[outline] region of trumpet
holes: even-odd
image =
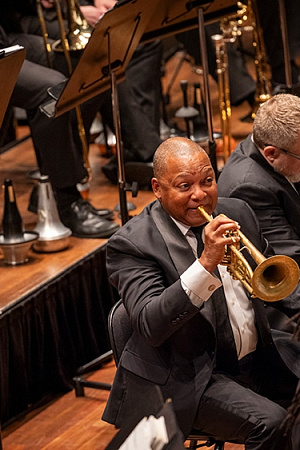
[[[216,53],[217,74],[218,78],[219,100],[219,108],[221,116],[221,121],[223,141],[223,146],[224,162],[225,164],[230,155],[232,150],[231,147],[231,113],[230,90],[229,83],[228,60],[228,56],[226,46],[226,42],[234,42],[234,38],[226,39],[222,34],[214,34],[212,38],[215,45]]]
[[[299,280],[299,268],[297,263],[290,257],[282,255],[276,255],[269,258],[264,257],[259,251],[241,231],[239,230],[225,234],[233,237],[234,242],[234,236],[238,236],[240,240],[226,247],[224,259],[221,264],[227,266],[227,269],[233,279],[239,280],[250,293],[252,297],[257,297],[268,302],[273,302],[281,300],[293,292]],[[243,249],[247,250],[257,265],[256,269],[253,271],[248,262],[242,253]],[[213,221],[211,217],[201,205],[198,209],[208,222]],[[240,242],[244,247],[240,249]]]

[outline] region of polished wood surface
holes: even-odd
[[[14,266],[8,266],[4,262],[2,253],[0,257],[0,280],[4,280],[0,284],[0,313],[25,296],[29,294],[38,287],[48,282],[72,265],[105,243],[107,239],[82,239],[71,237],[69,247],[63,251],[52,253],[39,253],[29,249],[27,263]],[[30,194],[35,181],[28,177],[29,171],[36,169],[36,163],[31,138],[0,156],[0,175],[2,182],[8,177],[12,179],[16,193],[17,202],[23,221],[25,230],[32,230],[36,224],[37,216],[27,210]],[[100,172],[100,165],[102,159],[99,146],[94,143],[91,147],[91,158],[94,162],[93,178],[90,197],[94,205],[113,208],[119,203],[117,187],[109,184]],[[149,201],[153,199],[153,194],[149,192],[142,192],[134,201],[136,208],[134,215]],[[116,211],[114,220],[122,224]],[[1,201],[1,219],[2,217],[3,195]],[[19,133],[25,133],[27,130],[19,130]],[[132,200],[128,195],[128,201]]]
[[[34,410],[5,428],[2,432],[4,450],[61,449],[72,449],[100,450],[105,448],[111,440],[115,433],[114,427],[101,421],[101,416],[108,397],[108,391],[85,388],[85,397],[76,398],[74,390],[55,399],[48,404]],[[28,264],[13,267],[6,266],[0,256],[0,309],[9,307],[40,285],[44,284],[107,241],[103,239],[78,239],[72,237],[69,248],[61,252],[46,254],[30,251]],[[28,139],[0,156],[0,182],[8,177],[13,180],[19,209],[26,229],[33,229],[38,217],[27,210],[30,193],[35,181],[28,177],[28,172],[37,168],[31,139]],[[110,183],[101,172],[101,167],[107,161],[104,146],[92,144],[90,150],[90,159],[93,177],[89,197],[94,206],[114,208],[119,202],[118,188]],[[184,103],[179,81],[186,78],[190,83],[201,81],[201,77],[193,69],[189,61],[184,61],[174,83],[171,93],[171,102],[167,110],[170,121],[174,119],[175,111]],[[253,125],[239,120],[249,112],[249,105],[244,104],[232,109],[232,135],[236,142],[246,137]],[[115,372],[115,364],[111,361],[88,376],[90,380],[111,383]],[[155,198],[151,191],[139,191],[137,198],[132,198],[129,192],[126,199],[137,207],[129,213],[134,216],[148,203]],[[215,82],[210,80],[214,130],[220,129],[220,114],[218,108],[218,90]],[[166,74],[162,80],[164,89],[165,88],[179,61],[181,54],[177,54],[166,64]],[[226,444],[225,450],[241,450],[243,446]],[[18,137],[28,133],[27,127],[18,127]],[[116,211],[114,220],[121,224],[121,220]],[[0,214],[2,216],[3,197],[1,195]],[[177,125],[184,129],[184,124],[179,121]],[[222,166],[222,154],[218,160]]]

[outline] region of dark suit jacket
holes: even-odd
[[[195,261],[191,248],[178,228],[156,201],[145,208],[143,212],[129,221],[107,242],[107,265],[111,283],[117,288],[131,319],[134,332],[122,354],[103,419],[120,427],[141,399],[146,403],[152,400],[147,397],[147,386],[155,384],[160,387],[164,398],[171,398],[180,427],[185,436],[191,431],[199,402],[213,371],[216,348],[216,319],[212,304],[215,294],[198,310],[191,302],[181,286],[179,275]],[[259,232],[257,220],[248,205],[238,199],[220,199],[216,213],[222,212],[240,223],[243,231],[260,251],[268,252],[269,248],[267,243]],[[258,325],[265,349],[274,348],[269,327],[262,307],[262,322]],[[298,311],[298,297],[292,297],[276,303],[276,307],[283,308],[286,304],[288,315]],[[262,302],[258,299],[253,299],[253,304],[261,308]],[[300,376],[300,363],[297,370]]]
[[[272,246],[276,254],[282,254],[287,255],[295,259],[300,265],[300,199],[299,195],[287,180],[275,171],[262,156],[249,135],[247,139],[238,144],[238,145],[227,161],[218,180],[218,191],[220,196],[225,197],[233,197],[241,199],[245,201],[252,207],[259,221],[263,234]]]

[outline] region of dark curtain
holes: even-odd
[[[0,339],[1,357],[0,361],[1,417],[2,427],[8,421],[23,412],[47,396],[65,392],[74,388],[72,379],[76,374],[77,368],[93,360],[110,349],[107,327],[107,320],[109,312],[117,298],[108,281],[105,267],[106,247],[103,246],[68,270],[49,284],[41,287],[0,316]]]

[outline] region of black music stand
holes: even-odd
[[[202,9],[204,18],[206,23],[214,22],[227,15],[235,13],[237,12],[236,0],[192,0],[188,1],[176,0],[167,0],[160,3],[154,15],[148,25],[140,41],[145,42],[151,41],[155,39],[159,39],[196,28],[199,26],[198,19],[198,11],[200,7]]]
[[[22,65],[25,59],[25,51],[23,47],[17,45],[17,46],[8,47],[4,49],[0,49],[0,130],[2,125],[5,113],[11,97],[14,88]]]

